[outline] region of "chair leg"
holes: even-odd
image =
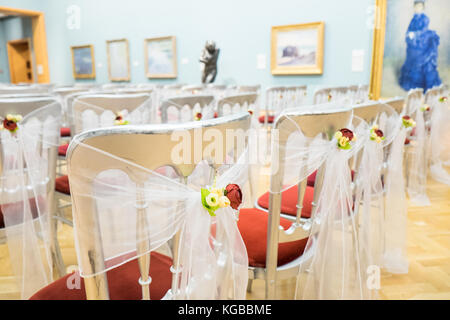
[[[252,292],[252,289],[253,279],[248,279],[247,292],[250,293]]]
[[[58,278],[63,277],[66,273],[65,266],[63,261],[62,256],[57,238],[57,223],[58,221],[52,216],[49,218],[51,219],[50,226],[50,249],[52,262],[53,266],[56,271]]]

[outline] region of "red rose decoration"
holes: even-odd
[[[214,114],[214,118],[218,118],[218,113],[216,111]]]
[[[197,112],[194,117],[194,119],[198,121],[202,119],[202,114],[203,113]]]
[[[378,129],[373,131],[375,132],[375,134],[379,137],[383,137],[384,135],[383,131]]]
[[[14,131],[17,127],[17,123],[14,121],[9,120],[5,119],[4,119],[3,123],[3,127],[8,130],[10,131]]]
[[[404,120],[409,120],[412,118],[410,116],[406,115],[402,117]]]
[[[119,121],[123,119],[121,115],[119,115],[114,119],[117,121]]]
[[[242,202],[242,193],[240,187],[236,184],[230,184],[226,186],[225,191],[225,195],[230,201],[230,205],[233,209],[237,210],[240,205]]]
[[[346,128],[342,128],[344,129],[340,129],[340,131],[344,137],[346,137],[350,140],[348,141],[352,141],[354,137],[354,135],[352,131]]]

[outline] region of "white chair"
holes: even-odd
[[[195,117],[195,113],[201,113],[201,119],[210,119],[214,117],[214,110],[213,106],[214,96],[210,95],[190,95],[186,96],[178,96],[162,101],[160,108],[161,114],[161,123],[182,122],[192,121]]]
[[[347,87],[341,87],[327,87],[316,90],[314,94],[313,100],[313,104],[321,104],[330,102],[339,103],[344,103],[342,102],[350,103],[350,101],[346,101],[346,98],[348,90]]]
[[[232,95],[225,97],[221,99],[217,102],[217,113],[219,117],[226,115],[240,112],[245,111],[250,111],[254,117],[258,117],[259,113],[258,94],[254,93],[244,93],[242,94]]]
[[[362,104],[356,104],[353,108],[354,115],[366,121],[371,128],[374,124],[383,132],[384,140],[378,143],[369,141],[359,153],[354,165],[355,177],[354,181],[356,194],[355,199],[354,210],[359,220],[359,231],[361,255],[367,255],[367,265],[363,266],[364,271],[372,265],[386,267],[389,271],[397,273],[399,269],[403,269],[401,273],[405,273],[404,267],[397,267],[406,265],[407,272],[406,237],[407,219],[407,207],[404,187],[403,166],[403,153],[405,136],[406,132],[401,124],[401,117],[390,105],[379,102],[370,102]]]
[[[430,174],[433,179],[447,185],[450,185],[450,174],[443,168],[450,165],[450,132],[448,128],[448,122],[450,121],[449,96],[448,92],[443,85],[428,90],[425,96],[425,107],[429,105],[429,109],[425,110],[424,113],[427,130],[430,133],[426,144],[428,157],[427,162],[429,164]]]
[[[245,296],[247,265],[236,265],[236,253],[239,248],[239,239],[234,237],[239,235],[233,216],[224,216],[219,220],[228,222],[228,227],[212,217],[201,207],[200,191],[190,191],[189,183],[208,184],[212,182],[213,172],[219,172],[229,155],[238,160],[244,150],[226,143],[228,130],[248,130],[250,123],[249,115],[245,113],[238,115],[183,125],[156,125],[121,127],[101,129],[80,134],[69,149],[68,156],[70,178],[73,182],[73,195],[77,249],[79,266],[84,275],[83,289],[71,290],[66,286],[71,274],[35,294],[31,299],[151,299],[160,299],[177,293],[188,299],[200,291],[199,299],[228,299],[233,286],[245,284],[242,291],[238,293],[241,299]],[[177,162],[172,153],[180,144],[172,135],[186,134],[192,146],[198,129],[213,130],[220,133],[218,148],[212,159],[206,152],[207,144],[203,143],[198,153],[190,153],[182,164]],[[120,192],[122,186],[130,187],[126,202],[117,201],[120,210],[110,215],[103,205],[109,198],[105,195],[116,188]],[[179,176],[181,182],[161,179],[154,171],[162,166],[172,166]],[[172,239],[172,257],[153,251],[168,239]],[[112,174],[111,169],[117,176],[119,185],[112,184],[106,189],[95,189],[108,181],[102,174]],[[193,225],[205,225],[199,232],[206,235],[203,242],[191,243],[198,232],[190,230]],[[205,270],[209,275],[201,274],[198,270],[192,269],[186,257],[197,263],[197,267]],[[209,252],[199,251],[197,256],[191,256],[189,244]],[[214,257],[210,264],[200,264],[204,256],[212,253]],[[123,230],[109,229],[115,219],[121,219],[124,223],[115,225]],[[209,165],[206,176],[197,171],[205,166],[205,159]],[[168,191],[159,190],[157,181],[164,181]],[[236,233],[228,235],[222,234],[222,228]],[[230,244],[227,252],[224,256],[221,248]],[[215,279],[212,283],[207,281],[210,275]],[[151,193],[162,191],[156,198]],[[241,175],[236,175],[236,179],[243,181]],[[148,146],[158,150],[155,154]],[[231,281],[231,287],[227,287],[227,281]],[[170,189],[177,195],[171,196]],[[229,211],[216,214],[230,214]],[[112,234],[106,234],[106,227]],[[226,170],[220,177],[227,175]],[[200,137],[200,143],[206,138]],[[210,231],[211,224],[215,231]]]
[[[20,114],[24,119],[18,123],[17,132],[13,136],[5,129],[1,131],[1,164],[1,203],[0,242],[6,241],[9,247],[11,264],[18,280],[22,298],[28,298],[32,292],[47,284],[53,278],[52,269],[55,268],[56,275],[64,276],[65,269],[57,239],[57,221],[53,218],[56,212],[55,201],[55,183],[57,150],[62,109],[56,98],[20,98],[0,99],[0,112],[3,118],[8,114]]]
[[[405,100],[406,107],[405,114],[415,120],[416,125],[417,126],[408,131],[405,149],[405,160],[406,186],[410,200],[414,204],[420,206],[425,206],[430,205],[430,201],[427,195],[426,188],[427,173],[428,169],[427,156],[427,145],[426,145],[428,138],[426,119],[422,110],[424,100],[423,93],[423,89],[420,88],[409,91]]]
[[[249,292],[251,288],[252,280],[260,279],[265,281],[265,299],[276,299],[276,287],[279,280],[297,277],[301,268],[307,265],[315,252],[314,243],[305,249],[311,229],[311,219],[314,215],[314,209],[311,209],[311,197],[309,201],[309,214],[305,215],[304,205],[308,201],[304,198],[307,191],[307,181],[296,174],[305,175],[299,165],[296,172],[287,166],[288,161],[286,151],[286,147],[291,135],[301,129],[304,136],[312,139],[321,133],[325,139],[331,139],[335,131],[347,126],[350,122],[352,117],[352,109],[338,108],[331,110],[314,105],[314,108],[298,109],[283,113],[276,122],[274,128],[280,131],[276,139],[276,147],[272,146],[272,163],[270,181],[270,190],[267,194],[268,206],[268,212],[258,209],[243,209],[240,213],[240,219],[238,224],[249,254]],[[291,221],[281,217],[282,203],[285,199],[294,197],[290,202],[295,203],[296,213]],[[319,197],[322,189],[323,175],[323,164],[319,169],[318,178],[313,189],[314,203]],[[296,184],[294,192],[294,187],[287,189],[284,183],[287,176]],[[297,164],[307,159],[299,159],[295,163]]]
[[[114,126],[116,117],[119,112],[128,112],[128,115],[124,115],[125,119],[131,124],[147,124],[151,123],[152,115],[153,114],[151,97],[147,94],[84,94],[76,97],[72,104],[71,110],[72,124],[71,131],[74,135],[92,129]],[[61,209],[65,208],[71,205],[69,181],[67,174],[56,178],[56,187],[58,203],[58,215],[61,220],[66,223],[71,224],[70,220],[66,218]],[[67,151],[67,144],[64,151]]]
[[[273,123],[275,118],[286,108],[292,108],[299,107],[304,105],[307,87],[305,86],[291,86],[289,87],[279,86],[267,88],[266,93],[265,107],[266,105],[265,115],[259,117],[259,121],[265,125]]]
[[[49,89],[44,87],[32,86],[24,86],[16,85],[18,86],[13,86],[1,87],[0,90],[0,95],[6,95],[31,94],[49,94]]]
[[[237,87],[237,91],[243,93],[248,93],[250,92],[255,93],[259,93],[260,89],[261,89],[261,85],[240,85],[238,86]]]

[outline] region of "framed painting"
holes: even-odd
[[[93,45],[85,45],[81,46],[71,46],[72,57],[73,77],[77,79],[95,78],[95,67],[94,50]]]
[[[324,22],[313,22],[313,23],[279,26],[272,27],[271,34],[271,71],[273,75],[298,75],[319,74],[323,73],[324,28]]]
[[[130,69],[129,48],[128,39],[119,39],[117,40],[108,40],[107,43],[108,70],[109,80],[112,81],[130,81]]]
[[[376,12],[374,30],[370,93],[372,99],[387,98],[397,96],[405,96],[410,89],[423,88],[425,92],[430,88],[450,81],[450,25],[448,14],[450,7],[450,0],[435,0],[431,1],[419,0],[376,0]]]
[[[175,36],[168,36],[166,37],[153,38],[145,39],[144,43],[145,51],[144,57],[145,57],[146,74],[148,78],[177,78],[177,65],[176,44],[176,40]]]

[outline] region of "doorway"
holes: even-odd
[[[43,12],[12,8],[0,6],[0,13],[4,16],[22,16],[31,18],[32,35],[30,41],[32,45],[34,62],[30,60],[30,62],[32,81],[34,77],[37,83],[50,83],[50,75],[48,62],[47,45],[45,26],[45,20]],[[33,63],[35,68],[33,70]],[[30,44],[29,47],[31,49]]]
[[[15,84],[24,83],[30,83],[34,82],[33,71],[32,55],[31,48],[31,42],[29,38],[27,39],[15,40],[7,42],[7,46],[8,58],[10,74],[10,82]]]

